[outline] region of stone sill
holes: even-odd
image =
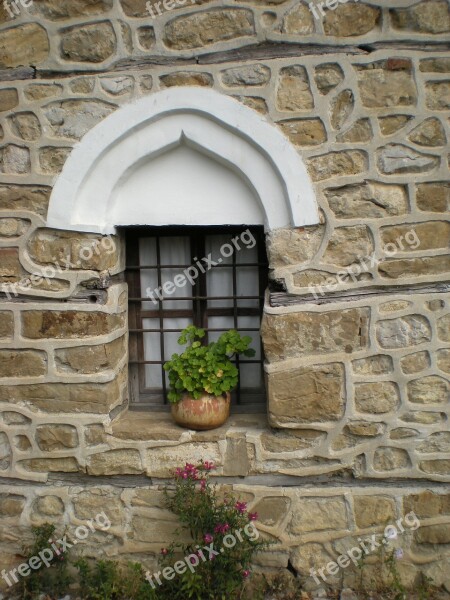
[[[148,441],[211,442],[224,440],[236,433],[248,432],[250,429],[254,432],[271,431],[266,414],[239,414],[231,415],[227,422],[221,427],[210,431],[196,431],[183,428],[174,423],[168,412],[128,411],[121,417],[107,428],[107,432],[115,438],[125,441],[133,442],[140,441]]]

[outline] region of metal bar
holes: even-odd
[[[253,296],[215,296],[199,295],[197,296],[169,297],[163,297],[162,301],[197,300],[235,300],[233,299],[242,300],[257,300],[264,299],[264,295],[262,296],[257,295]],[[139,298],[132,297],[134,298],[129,298],[129,302],[153,302],[149,297],[137,297]],[[159,299],[158,302],[162,302]]]

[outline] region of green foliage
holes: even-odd
[[[215,396],[219,396],[234,389],[238,382],[238,370],[231,360],[233,356],[241,354],[248,357],[255,356],[255,351],[249,347],[252,340],[249,336],[242,336],[235,330],[231,330],[222,334],[217,341],[206,345],[202,344],[201,340],[205,337],[205,330],[189,325],[182,333],[178,340],[179,345],[188,345],[182,354],[173,354],[171,360],[165,363],[164,368],[168,373],[171,389],[168,395],[169,402],[175,403],[179,401],[186,392],[196,400],[206,393]]]
[[[197,563],[193,569],[188,569],[182,574],[178,574],[174,580],[166,581],[160,589],[161,597],[176,600],[227,600],[240,598],[244,582],[249,577],[254,554],[269,545],[259,539],[259,534],[253,522],[257,517],[257,513],[248,513],[246,502],[239,502],[234,495],[227,493],[221,494],[209,479],[209,471],[214,468],[211,463],[203,462],[196,466],[189,463],[175,471],[175,489],[166,488],[165,492],[167,508],[177,515],[183,527],[179,531],[185,539],[187,531],[192,541],[184,543],[175,541],[166,549],[162,550],[162,566],[172,566],[176,561],[188,556],[192,556],[191,562]]]
[[[48,594],[56,597],[64,594],[72,580],[68,573],[68,555],[61,552],[58,556],[54,551],[54,555],[50,562],[50,567],[46,567],[43,563],[38,569],[30,569],[30,574],[20,580],[22,589],[23,600],[36,600],[44,588]],[[33,541],[32,545],[24,548],[25,563],[28,563],[31,558],[39,556],[41,551],[51,548],[52,542],[59,548],[55,535],[55,526],[52,524],[45,524],[40,526],[32,527]]]

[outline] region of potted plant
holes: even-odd
[[[178,340],[178,344],[188,346],[181,354],[173,354],[171,359],[165,363],[164,368],[168,373],[171,388],[168,396],[174,421],[180,425],[191,429],[202,430],[213,429],[222,425],[228,419],[230,407],[230,392],[237,386],[239,374],[238,369],[231,361],[233,356],[242,354],[248,357],[254,356],[255,351],[249,347],[252,340],[250,336],[241,336],[235,329],[224,332],[217,341],[204,345],[201,340],[205,337],[205,330],[190,325],[182,333]]]

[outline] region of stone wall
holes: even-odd
[[[448,42],[450,11],[447,0],[342,3],[320,20],[298,0],[207,0],[177,5],[152,19],[143,0],[37,0],[13,19],[0,3],[0,385],[0,472],[5,479],[0,498],[0,546],[8,565],[31,523],[48,520],[74,524],[106,498],[119,520],[109,537],[98,534],[95,551],[139,557],[161,545],[155,530],[166,540],[172,524],[164,525],[155,481],[186,460],[209,459],[217,464],[219,478],[247,477],[239,485],[263,516],[261,528],[280,542],[264,565],[286,567],[289,561],[304,576],[310,563],[320,566],[338,554],[339,544],[413,508],[427,523],[404,540],[408,552],[404,575],[411,583],[418,568],[450,587],[443,557],[448,556],[450,441],[448,426],[450,327],[448,288],[450,261],[448,256],[450,65]],[[92,127],[121,106],[160,89],[182,85],[211,87],[262,113],[292,141],[307,164],[321,210],[320,226],[274,231],[267,240],[273,284],[267,298],[262,330],[267,359],[268,416],[234,416],[227,426],[208,434],[178,430],[165,415],[127,413],[127,289],[121,278],[126,260],[122,238],[48,230],[44,223],[51,189],[73,147]],[[96,481],[102,476],[122,477],[113,488]],[[315,525],[304,524],[305,513]]]

